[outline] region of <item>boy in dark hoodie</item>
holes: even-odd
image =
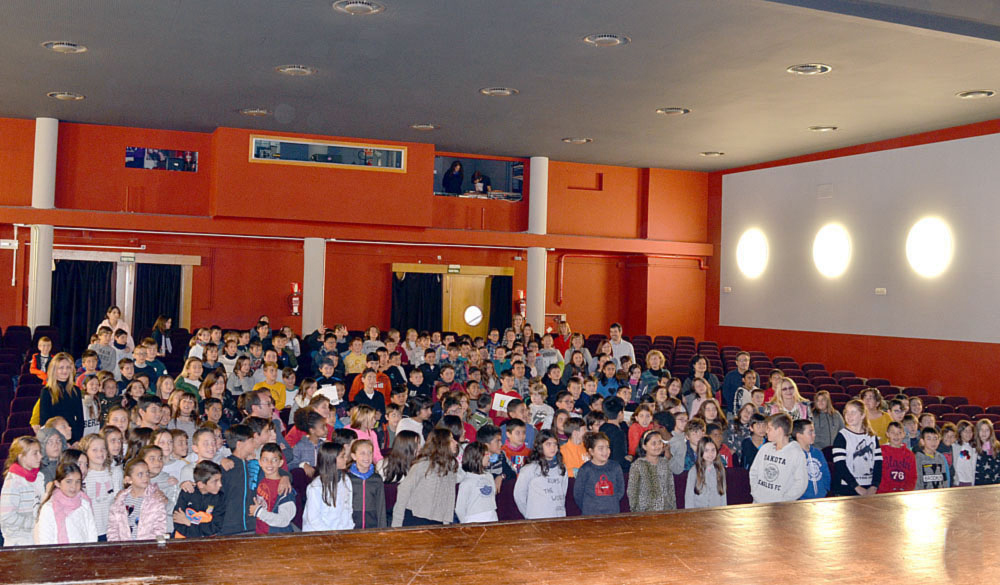
[[[371,441],[363,439],[354,442],[351,446],[351,454],[354,461],[349,468],[348,476],[352,484],[354,525],[356,529],[377,528],[385,528],[387,524],[386,506],[383,481],[381,476],[376,473],[372,464],[373,448]]]
[[[611,451],[611,459],[618,463],[623,473],[628,473],[631,462],[627,457],[628,451],[627,431],[622,429],[621,424],[624,419],[624,401],[617,397],[611,397],[604,400],[603,411],[607,420],[600,428],[600,432],[605,434],[608,438]]]
[[[223,525],[226,508],[224,494],[220,493],[222,486],[222,467],[209,460],[198,462],[193,473],[196,489],[191,493],[180,490],[173,514],[174,538],[190,538],[212,536],[220,533]]]
[[[227,458],[233,465],[231,469],[222,472],[222,490],[225,495],[224,503],[225,511],[221,533],[227,535],[249,533],[255,531],[256,519],[250,512],[250,506],[255,502],[256,490],[263,475],[259,465],[254,459],[257,446],[257,436],[249,425],[241,424],[231,426],[227,433],[227,443],[233,454]],[[278,493],[283,496],[291,491],[290,474],[281,468]]]

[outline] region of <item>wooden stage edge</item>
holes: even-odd
[[[837,498],[768,505],[747,505],[656,514],[639,514],[425,528],[298,534],[263,537],[167,541],[163,546],[155,543],[13,548],[0,551],[0,582],[11,585],[68,583],[101,585],[228,584],[260,585],[393,584],[632,584],[710,583],[715,584],[847,584],[1000,583],[1000,485],[848,498]]]

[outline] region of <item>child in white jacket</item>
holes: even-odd
[[[3,535],[5,547],[33,545],[33,531],[41,501],[44,494],[44,479],[40,471],[42,455],[40,442],[34,437],[23,436],[15,439],[10,448],[5,468],[5,475],[3,487],[0,493],[0,531]]]
[[[518,475],[514,489],[514,499],[520,513],[527,519],[550,518],[566,516],[565,502],[568,485],[568,474],[561,455],[557,438],[551,430],[541,430],[537,435],[531,452],[528,456],[526,463]]]
[[[317,454],[317,475],[308,486],[306,492],[306,503],[303,515],[302,532],[337,530],[349,530],[355,527],[353,517],[353,495],[352,484],[346,471],[348,462],[349,452],[347,448],[337,443],[327,442],[322,444]]]
[[[98,538],[96,523],[89,499],[82,493],[82,471],[75,463],[65,463],[57,467],[55,478],[47,496],[41,506],[38,519],[35,525],[33,537],[34,544],[44,545],[53,544],[72,544],[97,542]]]
[[[490,453],[487,446],[483,443],[476,441],[466,446],[463,456],[461,469],[459,473],[459,486],[455,509],[455,513],[461,523],[493,522],[498,521],[496,499],[496,482],[492,474],[488,469],[489,465]]]

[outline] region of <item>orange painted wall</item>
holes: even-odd
[[[708,229],[708,202],[707,197],[708,173],[659,169],[648,169],[647,205],[648,203],[646,237],[653,239],[660,239],[689,242],[706,242]]]
[[[636,238],[641,236],[643,216],[643,201],[642,170],[633,168],[551,161],[549,170],[548,231],[554,234],[571,234],[628,238]]]
[[[213,161],[210,134],[83,124],[61,123],[59,133],[59,157],[57,166],[56,207],[61,208],[189,215],[207,215],[210,174]],[[196,173],[125,168],[125,150],[128,146],[199,151],[199,169]]]
[[[706,291],[705,332],[706,338],[748,349],[764,351],[771,355],[791,355],[800,361],[816,361],[824,363],[828,368],[853,370],[862,377],[885,377],[897,385],[926,387],[933,393],[969,396],[970,401],[985,406],[1000,403],[1000,393],[994,384],[984,383],[1000,366],[1000,344],[996,344],[905,338],[730,327],[719,326],[719,302],[720,272],[716,261],[708,274]],[[1000,119],[986,122],[925,133],[715,173],[709,177],[708,197],[709,213],[709,241],[715,245],[715,259],[720,256],[722,193],[722,176],[728,173],[793,164],[971,137],[1000,132]]]
[[[26,120],[6,118],[0,118],[0,135],[4,138],[0,143],[0,205],[31,205],[31,197],[35,124],[33,120]]]
[[[474,199],[462,199],[455,197],[434,196],[433,203],[432,226],[439,228],[516,232],[526,231],[528,226],[528,205],[526,201],[518,202],[495,201]]]
[[[362,329],[374,324],[383,329],[390,327],[391,295],[391,264],[396,263],[450,264],[481,266],[514,267],[513,290],[526,289],[526,260],[514,260],[515,256],[525,256],[517,251],[422,247],[412,246],[382,246],[332,243],[327,245],[325,321],[328,327],[341,322],[351,329]]]
[[[248,162],[251,135],[261,133],[243,129],[219,128],[214,133],[213,141],[217,164],[212,192],[211,212],[213,216],[293,219],[298,220],[409,226],[430,226],[432,219],[434,146],[429,144],[380,141],[382,144],[407,146],[407,172],[401,173]],[[266,134],[330,140],[353,140],[345,138],[275,133]]]
[[[621,322],[625,320],[627,303],[626,257],[608,258],[569,258],[565,260],[564,298],[561,306],[555,303],[558,251],[548,254],[546,313],[565,313],[573,330],[587,334],[604,332],[612,322]]]

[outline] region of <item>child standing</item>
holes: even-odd
[[[916,485],[918,474],[918,470],[914,453],[905,443],[905,432],[901,424],[894,421],[888,425],[887,430],[889,445],[882,445],[882,476],[877,493],[886,493],[912,491]]]
[[[586,432],[585,423],[583,419],[579,417],[571,417],[563,424],[563,429],[568,439],[560,448],[561,455],[566,466],[570,477],[575,477],[579,469],[590,457],[583,443],[583,439]]]
[[[846,427],[840,431],[835,439],[833,447],[834,475],[832,490],[833,495],[870,495],[876,493],[881,479],[882,458],[881,449],[876,435],[870,425],[865,404],[859,400],[855,399],[847,403],[844,409]]]
[[[400,482],[394,507],[392,527],[443,524],[450,524],[454,518],[455,498],[455,488],[457,481],[457,443],[449,429],[435,428],[430,433],[425,444],[406,477]]]
[[[981,419],[975,423],[977,459],[975,477],[975,485],[990,485],[1000,482],[1000,442],[996,439],[992,422],[987,419]]]
[[[73,463],[64,463],[57,468],[54,481],[41,505],[37,522],[34,528],[34,544],[42,545],[51,544],[72,544],[97,542],[98,535],[90,502],[81,491],[83,474],[79,466]]]
[[[222,468],[217,464],[209,460],[202,460],[193,469],[193,480],[196,488],[191,492],[181,491],[173,513],[174,533],[175,538],[187,538],[212,536],[220,533],[224,519],[225,507],[223,498],[220,493],[222,486]]]
[[[647,431],[651,430],[653,423],[653,408],[648,404],[641,404],[635,408],[632,418],[632,422],[629,427],[628,438],[628,454],[635,458],[637,449],[640,443],[640,439],[644,436]]]
[[[461,523],[497,522],[496,488],[494,477],[489,471],[490,452],[485,444],[477,441],[467,445],[463,454],[461,469],[459,473],[459,486],[455,509],[456,516]]]
[[[279,492],[279,487],[281,479],[280,470],[283,460],[281,447],[276,443],[272,442],[262,445],[259,459],[260,469],[263,476],[259,480],[253,502],[249,508],[249,512],[256,520],[255,534],[289,533],[294,531],[291,525],[291,520],[295,517],[297,510],[295,498],[296,494],[293,489],[282,496]]]
[[[831,474],[826,460],[821,451],[814,446],[816,433],[813,423],[807,419],[801,419],[793,423],[792,437],[803,450],[805,457],[808,483],[805,492],[799,499],[811,499],[825,497],[829,491],[831,480]]]
[[[767,419],[767,430],[768,442],[761,447],[749,471],[751,494],[755,503],[771,503],[798,500],[805,491],[808,483],[805,458],[802,448],[796,443],[790,441],[792,426],[792,417],[785,413],[776,413]]]
[[[304,532],[327,530],[347,530],[354,529],[352,484],[346,473],[349,460],[349,452],[346,446],[328,441],[322,445],[318,454],[317,465],[317,475],[308,486],[302,528]]]
[[[916,454],[916,466],[917,470],[916,485],[917,490],[944,488],[951,486],[951,478],[949,465],[944,456],[937,451],[941,440],[940,432],[935,428],[931,427],[921,430],[922,450]]]
[[[85,436],[80,443],[80,448],[87,455],[89,468],[86,480],[83,484],[83,489],[90,502],[97,530],[98,540],[105,541],[107,533],[110,509],[116,494],[122,489],[123,477],[121,468],[112,464],[106,441],[100,434]]]
[[[169,429],[178,429],[184,431],[190,440],[197,429],[197,401],[194,395],[188,393],[182,390],[175,390],[171,396],[169,402],[172,411],[171,420],[167,427]]]
[[[620,512],[620,502],[624,495],[624,476],[620,465],[611,458],[610,440],[603,432],[585,434],[584,442],[591,459],[582,465],[578,471],[574,486],[574,498],[583,515],[616,514]]]
[[[969,486],[974,485],[976,472],[977,458],[977,452],[975,444],[975,430],[973,424],[968,421],[962,421],[957,425],[958,439],[952,447],[953,453],[953,462],[955,470],[955,482],[957,486]]]
[[[726,492],[726,481],[725,470],[718,456],[715,444],[710,437],[702,437],[697,445],[696,455],[697,459],[695,465],[688,471],[685,494],[685,509],[702,508],[721,506],[727,505]]]
[[[636,459],[630,468],[627,492],[631,511],[636,512],[664,511],[676,509],[676,500],[674,479],[669,467],[669,457],[664,457],[666,443],[659,429],[648,430],[641,436],[636,449]]]
[[[564,517],[566,515],[565,504],[566,493],[568,486],[568,474],[560,452],[558,441],[551,430],[543,430],[538,433],[526,463],[521,470],[514,487],[514,499],[518,509],[525,519]]]
[[[373,448],[373,463],[376,463],[383,458],[380,450],[378,446],[378,438],[374,429],[378,423],[379,419],[379,411],[375,408],[366,404],[359,404],[352,409],[351,414],[351,424],[348,429],[355,431],[359,439],[365,439],[369,441]]]
[[[526,444],[526,426],[524,422],[518,419],[510,419],[505,423],[506,439],[507,439],[502,448],[503,453],[512,469],[517,473],[525,464],[530,451]]]
[[[384,487],[382,477],[376,473],[373,463],[374,445],[369,439],[359,439],[351,444],[350,451],[353,461],[348,470],[348,477],[352,485],[353,499],[353,519],[355,528],[383,528],[387,526]]]
[[[152,540],[166,532],[166,497],[155,484],[150,482],[149,469],[145,462],[137,458],[129,461],[125,466],[124,473],[126,487],[117,494],[112,504],[109,515],[108,538],[109,542],[145,540]]]
[[[33,532],[40,503],[45,491],[44,479],[39,470],[42,457],[41,444],[33,437],[22,436],[15,439],[11,445],[4,471],[4,482],[0,496],[0,531],[3,535],[5,547],[28,545],[33,544]]]

